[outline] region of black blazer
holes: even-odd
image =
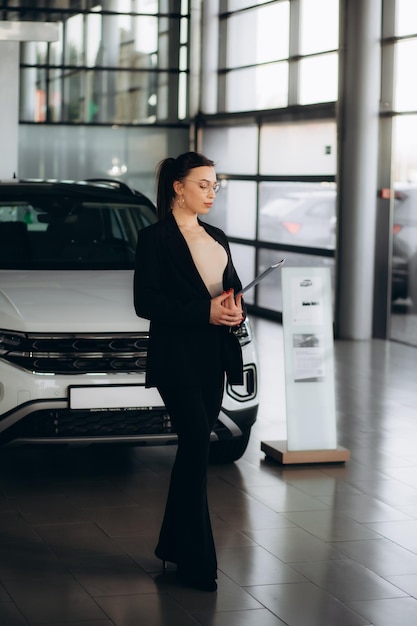
[[[171,212],[166,218],[139,231],[136,254],[134,281],[134,304],[137,315],[151,320],[147,362],[146,387],[165,385],[186,386],[194,384],[203,377],[212,375],[220,369],[227,374],[230,384],[243,384],[241,347],[237,338],[228,328],[209,323],[211,297],[194,263],[187,244]],[[234,288],[235,293],[241,289],[241,283],[234,268],[226,235],[216,227],[200,222],[210,236],[219,242],[227,251],[228,261],[223,277],[223,290]]]

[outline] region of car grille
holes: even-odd
[[[69,440],[73,438],[98,437],[131,437],[143,435],[161,435],[174,433],[168,414],[164,408],[158,409],[152,409],[113,411],[71,411],[67,409],[43,410],[33,412],[5,431],[2,442],[25,438],[31,439],[36,438],[45,438],[52,439],[65,438]]]
[[[12,336],[4,334],[0,353],[2,358],[19,367],[35,373],[75,374],[121,372],[144,372],[146,368],[147,348],[149,336],[147,333],[129,334],[81,334],[47,335],[35,334],[25,335],[16,333]]]

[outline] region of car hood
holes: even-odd
[[[0,270],[0,328],[24,332],[57,332],[61,333],[74,332],[146,332],[149,326],[149,322],[136,316],[133,303],[133,271],[38,271]]]

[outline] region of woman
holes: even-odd
[[[234,296],[242,287],[233,265],[227,238],[221,230],[199,220],[210,211],[219,187],[212,161],[197,152],[188,152],[175,159],[167,158],[158,165],[157,206],[158,222],[140,231],[138,235],[134,284],[134,304],[137,315],[151,320],[147,362],[146,387],[156,386],[165,404],[178,437],[178,448],[172,471],[165,513],[155,554],[162,560],[177,563],[177,576],[183,584],[207,591],[216,591],[217,563],[207,501],[207,474],[210,434],[221,407],[225,372],[231,384],[242,384],[242,356],[239,342],[231,330],[243,322],[242,295]]]

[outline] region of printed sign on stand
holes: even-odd
[[[287,431],[287,441],[269,442],[261,442],[261,448],[266,454],[275,458],[283,463],[300,463],[339,462],[349,460],[349,451],[337,445],[335,396],[334,385],[333,332],[331,283],[329,268],[287,267],[282,269],[283,320]]]

